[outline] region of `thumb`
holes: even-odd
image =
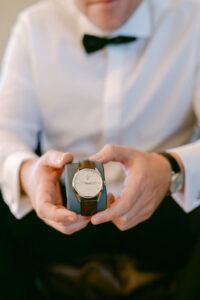
[[[73,161],[73,154],[66,152],[66,153],[53,150],[49,150],[42,158],[41,165],[45,166],[49,166],[55,168],[63,168],[65,164]]]
[[[96,161],[100,161],[103,163],[107,163],[111,161],[114,161],[122,163],[125,165],[129,163],[134,157],[137,153],[138,152],[134,149],[129,147],[124,146],[110,145],[106,145],[103,149],[96,154],[90,157],[91,160]]]

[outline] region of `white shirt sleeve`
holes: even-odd
[[[185,169],[185,185],[184,192],[175,193],[172,195],[175,201],[182,207],[184,211],[189,212],[191,211],[200,205],[200,141],[197,141],[199,142],[189,144],[184,146],[173,149],[170,149],[170,151],[175,153],[178,154],[182,161]]]
[[[34,154],[30,152],[31,153],[21,151],[16,153],[16,151],[12,154],[8,155],[8,156],[5,160],[3,170],[3,177],[1,183],[1,190],[3,197],[4,201],[6,202],[10,209],[12,213],[16,218],[20,219],[28,213],[33,209],[32,206],[30,199],[20,193],[19,172],[21,164],[24,161],[30,159],[34,157]]]
[[[189,212],[196,208],[196,207],[200,206],[200,141],[196,140],[198,141],[183,146],[172,149],[169,150],[172,152],[176,152],[182,160],[185,170],[185,185],[184,192],[177,193],[173,194],[173,197],[178,204],[182,207],[184,211]],[[194,88],[194,94],[193,103],[194,111],[196,115],[198,126],[200,123],[200,67],[199,70],[196,74],[196,82]],[[198,139],[199,137],[199,132],[195,138]],[[199,50],[198,53],[199,56]]]
[[[32,209],[30,200],[20,194],[19,177],[19,171],[21,163],[26,160],[36,156],[33,150],[37,148],[38,135],[41,130],[41,126],[34,89],[31,71],[31,58],[29,54],[29,44],[28,23],[22,14],[18,20],[11,35],[7,48],[3,64],[2,72],[0,80],[0,187],[5,201],[16,218],[21,218]]]

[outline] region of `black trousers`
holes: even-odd
[[[184,213],[180,207],[169,197],[164,199],[161,205],[150,219],[130,230],[123,232],[120,231],[111,223],[94,226],[90,224],[84,229],[74,234],[69,236],[61,234],[38,219],[34,211],[20,220],[15,219],[2,199],[0,201],[0,232],[1,236],[0,251],[0,298],[3,294],[5,299],[31,299],[29,295],[36,295],[33,286],[33,281],[36,277],[36,273],[40,267],[50,263],[68,263],[76,264],[80,257],[96,254],[109,253],[117,253],[128,254],[136,260],[139,268],[147,270],[170,272],[176,274],[177,282],[177,287],[176,300],[200,300],[200,207],[189,214]],[[63,189],[63,198],[65,194]]]

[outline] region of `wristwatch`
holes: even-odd
[[[173,193],[177,193],[178,192],[182,189],[184,182],[184,176],[178,163],[174,157],[169,153],[165,152],[161,152],[157,153],[165,157],[169,162],[171,166],[171,180],[169,188],[167,194],[167,196],[169,196]]]
[[[81,206],[81,215],[86,216],[91,216],[97,212],[97,204],[101,196],[104,185],[104,181],[101,174],[95,166],[94,162],[87,160],[79,163],[79,165],[78,169],[73,176],[72,185],[73,188],[77,198]]]

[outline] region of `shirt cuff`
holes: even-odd
[[[199,141],[194,143],[186,145],[176,148],[168,150],[169,152],[173,152],[177,154],[181,159],[183,163],[185,170],[185,185],[184,192],[175,193],[174,192],[172,196],[177,203],[182,207],[185,212],[189,212],[191,211],[200,205],[200,143]]]
[[[6,159],[3,165],[3,179],[1,185],[1,189],[4,201],[8,205],[10,210],[14,216],[18,219],[20,219],[30,212],[33,208],[30,199],[26,196],[22,195],[20,191],[19,172],[21,164],[25,161],[31,159],[35,158],[38,156],[31,152],[16,152],[11,154],[6,158]]]

